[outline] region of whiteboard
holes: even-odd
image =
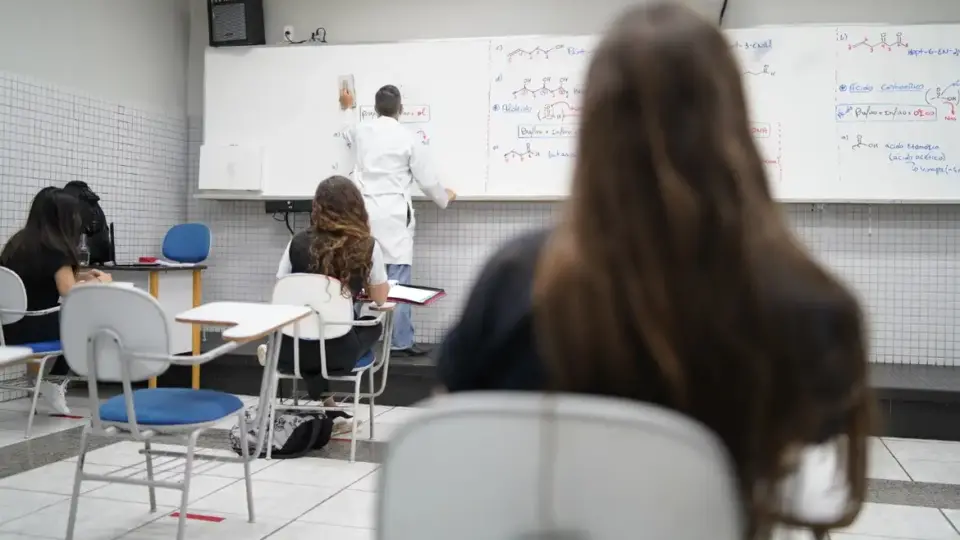
[[[567,196],[576,150],[579,110],[586,69],[598,38],[590,36],[538,36],[364,45],[211,49],[207,50],[204,133],[206,144],[264,147],[262,197],[310,197],[318,181],[333,173],[347,174],[352,168],[352,154],[338,134],[345,120],[337,104],[337,78],[345,73],[355,75],[359,100],[358,122],[371,118],[373,94],[384,83],[400,86],[408,114],[403,121],[429,150],[444,182],[467,200],[526,200],[559,199]],[[960,50],[952,37],[959,25],[917,25],[913,26],[829,26],[773,27],[726,31],[740,65],[751,118],[750,128],[763,160],[776,198],[791,202],[960,202],[960,139],[956,120],[960,94]]]

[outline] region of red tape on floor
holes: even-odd
[[[225,518],[217,516],[199,514],[187,513],[185,517],[189,520],[203,521],[207,522],[218,523],[223,522]],[[179,512],[174,512],[170,517],[177,518],[181,517]]]

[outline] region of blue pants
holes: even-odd
[[[393,313],[393,325],[391,350],[401,350],[410,349],[414,344],[414,330],[412,322],[412,314],[411,305],[407,304],[398,304]],[[411,265],[386,264],[388,279],[395,280],[400,284],[410,284],[412,269]]]

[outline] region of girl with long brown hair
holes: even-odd
[[[385,266],[380,248],[371,235],[368,216],[361,193],[351,180],[342,176],[333,176],[318,184],[313,202],[310,227],[296,234],[287,247],[280,264],[277,275],[278,279],[294,273],[315,273],[336,279],[341,283],[343,296],[355,298],[363,293],[377,304],[386,303],[389,287]],[[353,326],[348,334],[335,339],[325,340],[325,348],[328,374],[347,374],[379,339],[382,328],[378,326]],[[310,399],[321,400],[329,389],[329,382],[321,376],[319,341],[302,339],[299,343],[301,373],[304,377]],[[291,374],[294,370],[294,339],[284,335],[279,356],[279,370]]]
[[[865,496],[865,457],[872,402],[866,378],[867,360],[862,315],[856,298],[801,247],[773,200],[761,158],[749,132],[747,108],[738,66],[721,31],[678,3],[636,7],[619,18],[594,53],[587,78],[572,191],[563,221],[555,229],[523,236],[501,249],[484,268],[461,317],[441,348],[439,375],[449,391],[504,389],[574,392],[624,397],[672,408],[704,423],[724,441],[735,465],[750,538],[769,538],[777,523],[805,526],[820,532],[852,522]],[[847,504],[825,523],[811,523],[791,512],[784,486],[796,471],[797,456],[803,448],[835,441],[848,493]]]

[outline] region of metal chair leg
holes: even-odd
[[[36,412],[40,390],[40,386],[43,381],[45,366],[50,357],[51,356],[45,356],[40,360],[39,367],[33,391],[31,406],[28,415],[28,420],[24,438],[29,439],[32,433],[32,428]]]
[[[243,461],[245,486],[248,510],[248,519],[249,523],[255,523],[255,517],[252,480],[250,465],[251,461],[249,454],[249,448],[246,437],[248,432],[246,424],[245,411],[241,410],[239,416],[239,421],[240,431],[242,435],[241,442],[241,453]]]
[[[358,420],[357,416],[359,408],[360,387],[362,379],[362,374],[355,377],[354,399],[352,419],[350,462],[354,463],[356,458],[357,436]]]
[[[179,512],[179,518],[176,540],[184,540],[189,497],[189,491],[196,445],[200,432],[199,430],[191,433],[188,442],[184,475],[182,486],[181,502]]]
[[[82,480],[83,470],[89,437],[89,425],[83,429],[76,469],[70,507],[68,517],[68,522],[65,540],[73,540],[74,536],[79,499]]]
[[[157,511],[155,486],[153,485],[154,479],[153,460],[151,452],[151,445],[150,441],[145,441],[144,444],[147,479],[149,483],[148,488],[148,493],[151,513],[156,512]]]
[[[369,372],[369,389],[370,393],[369,402],[369,439],[374,441],[374,430],[375,408],[375,374],[372,368]]]

